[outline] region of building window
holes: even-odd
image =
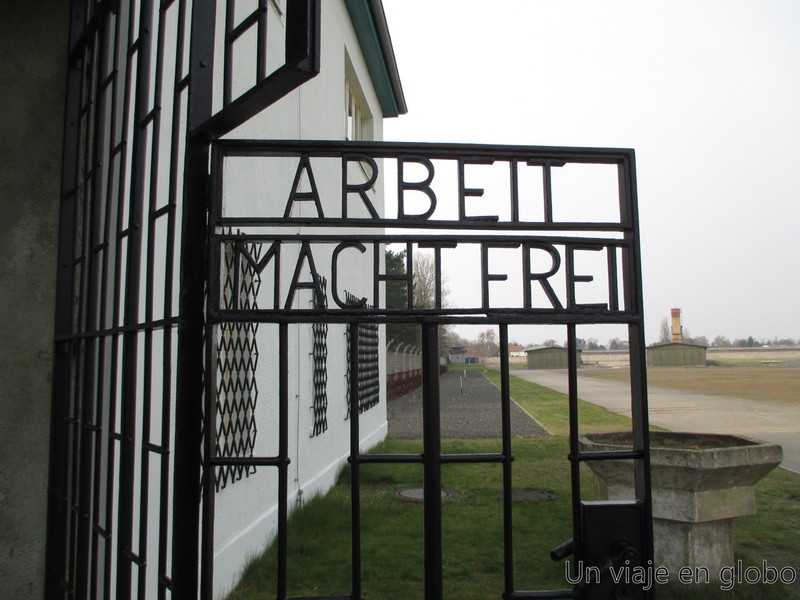
[[[367,139],[366,132],[365,115],[357,96],[354,91],[349,79],[345,84],[346,92],[346,140],[351,141]]]

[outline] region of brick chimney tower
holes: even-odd
[[[681,308],[671,308],[672,326],[672,342],[683,342],[681,316]]]

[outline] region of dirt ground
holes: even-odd
[[[759,401],[767,401],[779,404],[800,406],[800,368],[774,367],[707,367],[685,368],[660,367],[647,369],[648,386],[668,388],[731,396]],[[581,375],[596,377],[612,381],[629,381],[629,371],[625,369],[588,369],[581,369]]]

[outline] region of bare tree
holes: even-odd
[[[444,277],[441,276],[440,286],[437,286],[435,261],[433,256],[425,254],[415,254],[413,265],[413,301],[414,307],[430,309],[436,308],[437,292],[437,287],[439,288],[441,308],[449,305],[448,301],[449,291],[444,283]]]
[[[446,308],[449,304],[448,297],[449,293],[442,275],[439,287],[437,284],[435,260],[430,254],[413,253],[413,278],[412,303],[415,308],[428,309],[433,309],[437,307],[437,286],[439,291],[440,306]],[[417,346],[421,345],[419,327],[412,324],[389,324],[387,328],[387,340],[403,341]],[[391,308],[403,308],[407,306],[407,299],[405,285],[403,281],[389,281],[387,285],[387,305]],[[406,260],[405,251],[395,252],[387,249],[386,254],[387,273],[396,274],[406,274]],[[450,331],[448,326],[439,325],[439,346],[440,354],[445,355],[450,346],[454,345],[450,340]]]
[[[660,325],[659,334],[659,338],[658,343],[666,343],[671,342],[672,338],[670,326],[668,318],[664,317],[661,321]]]
[[[499,355],[499,346],[497,342],[497,337],[494,329],[489,328],[479,334],[477,339],[473,344],[478,353],[482,356],[489,357],[493,357]]]
[[[433,255],[416,253],[413,262],[413,304],[415,308],[433,309],[438,308],[446,308],[450,305],[449,300],[449,291],[445,284],[445,278],[443,274],[439,274],[439,281],[437,282],[436,264]],[[456,345],[451,339],[451,327],[441,324],[438,328],[439,336],[439,355],[446,356],[450,346]]]
[[[712,347],[723,348],[727,348],[732,346],[731,341],[727,338],[723,336],[717,335],[714,339],[711,345]]]
[[[606,348],[600,344],[596,338],[587,338],[585,348],[588,350],[603,350]],[[565,345],[566,347],[566,342]]]
[[[608,350],[621,350],[629,348],[629,342],[626,340],[622,340],[618,337],[609,340],[608,345]]]

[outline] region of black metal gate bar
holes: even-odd
[[[571,506],[573,525],[573,536],[580,532],[576,518],[580,519],[580,503],[575,500],[580,498],[580,466],[577,450],[578,423],[577,396],[572,390],[577,390],[577,353],[570,348],[575,348],[575,325],[571,324],[567,326],[567,343],[569,359],[568,374],[569,388],[568,401],[570,432],[570,480],[573,500]],[[564,599],[581,597],[581,592],[575,589],[541,590],[516,591],[513,587],[513,570],[506,576],[511,578],[511,588],[503,595],[507,600],[526,599]],[[500,324],[502,396],[504,401],[510,390],[509,375],[509,362],[507,348],[508,341],[507,324]],[[508,513],[509,527],[511,518],[511,462],[506,464],[509,473],[504,494],[504,502],[509,505],[505,509]],[[510,540],[506,542],[506,553],[514,537],[509,534]],[[578,541],[579,537],[573,537],[573,541]]]
[[[633,434],[634,450],[644,453],[649,449],[649,419],[646,395],[646,366],[641,356],[631,353],[631,375],[632,397],[642,399],[638,402],[632,402],[632,418],[635,423],[644,423],[644,426],[634,427]],[[649,461],[635,461],[637,471],[635,482],[636,497],[643,500],[646,511],[651,511],[651,489],[647,483],[650,479],[650,466]],[[634,343],[638,342],[644,348],[644,338],[641,324],[630,324],[629,329],[629,338]]]
[[[75,539],[70,548],[69,565],[80,563],[80,557],[88,555],[91,538],[91,482],[77,476],[91,467],[94,431],[94,409],[96,389],[93,384],[95,349],[94,340],[86,338],[74,344],[79,350],[79,356],[76,360],[73,384],[74,401],[71,408],[72,416],[72,448],[73,458],[72,473],[72,493],[78,497],[73,509],[72,524]],[[96,297],[92,293],[97,280],[97,263],[93,249],[96,243],[96,232],[91,215],[99,200],[95,193],[97,189],[97,178],[91,165],[93,150],[97,141],[99,126],[91,127],[91,122],[97,108],[95,104],[100,65],[98,60],[92,60],[87,54],[85,58],[87,62],[82,83],[82,95],[85,103],[81,110],[81,121],[90,124],[86,129],[81,150],[82,160],[80,167],[85,184],[79,195],[79,203],[77,208],[80,213],[77,236],[81,249],[73,259],[78,275],[76,285],[80,294],[91,294],[87,302],[79,305],[74,316],[76,326],[86,329],[94,327],[94,319],[96,315]],[[77,594],[85,594],[88,586],[88,574],[85,568],[77,572],[74,581],[74,588]]]
[[[131,61],[128,57],[133,28],[132,24],[126,26],[123,11],[124,7],[119,5],[114,25],[113,64],[110,110],[113,117],[110,128],[109,174],[107,192],[105,242],[107,246],[105,270],[107,279],[103,283],[103,292],[112,294],[113,309],[99,324],[98,329],[111,333],[108,388],[110,392],[103,400],[106,405],[107,438],[104,442],[106,456],[104,522],[100,519],[100,509],[95,507],[98,515],[96,526],[103,537],[105,549],[102,565],[92,579],[103,578],[102,597],[110,597],[113,583],[111,576],[116,560],[113,517],[117,508],[114,490],[118,480],[119,448],[122,439],[121,432],[116,424],[121,401],[117,388],[121,384],[122,342],[122,331],[110,331],[124,325],[122,296],[124,291],[123,249],[127,243],[125,216],[125,194],[126,178],[125,165],[129,149],[127,132],[130,119],[130,96],[132,88]],[[96,485],[99,490],[103,476],[98,470],[95,474]],[[112,176],[112,164],[121,172],[117,179]],[[95,564],[99,563],[101,556],[96,556]],[[131,7],[127,20],[131,20]],[[109,340],[106,335],[101,340]]]
[[[570,478],[573,502],[572,503],[572,520],[574,556],[576,565],[582,558],[582,529],[581,525],[582,519],[580,502],[575,500],[581,497],[580,455],[579,440],[580,431],[579,422],[577,369],[577,356],[576,327],[573,323],[567,326],[568,382],[569,430],[569,446]]]
[[[139,504],[140,508],[138,545],[141,563],[137,585],[138,598],[145,600],[153,594],[148,589],[148,572],[157,569],[157,596],[166,598],[168,580],[166,576],[169,512],[169,471],[170,437],[163,434],[170,429],[171,389],[163,384],[170,382],[171,362],[171,328],[162,329],[160,341],[153,327],[144,331],[143,374],[141,401],[142,423],[140,457],[141,473]],[[169,201],[173,189],[167,191],[167,203],[159,208],[159,178],[163,169],[161,162],[162,153],[173,158],[181,135],[175,136],[174,127],[163,116],[162,105],[171,102],[174,107],[177,94],[165,95],[165,90],[180,90],[180,75],[175,75],[171,82],[164,74],[168,27],[164,3],[153,9],[155,36],[155,54],[153,71],[156,75],[152,85],[152,103],[142,125],[149,124],[150,131],[149,150],[149,171],[145,178],[147,190],[146,217],[141,220],[146,226],[147,236],[145,278],[144,321],[150,323],[155,320],[158,265],[163,263],[164,281],[163,314],[170,314],[172,287],[172,261],[160,262],[165,249],[167,257],[173,257],[168,244],[174,237],[174,204]],[[154,351],[162,354],[159,372],[160,389],[154,388]],[[167,249],[159,244],[157,233],[162,220],[167,222]],[[149,554],[148,547],[152,533],[157,537],[159,549],[156,560]],[[154,415],[160,419],[160,439],[152,440]],[[171,134],[169,145],[161,143],[162,127]],[[151,465],[158,465],[161,477],[150,479]],[[158,501],[151,501],[151,484],[158,492]],[[157,529],[153,532],[149,524],[157,521]],[[152,511],[157,511],[157,520],[153,518]]]
[[[217,391],[217,340],[213,325],[207,322],[205,328],[204,344],[203,348],[205,353],[204,370],[205,389],[202,398],[203,411],[202,476],[201,532],[200,565],[201,573],[213,573],[215,528],[206,524],[214,522],[216,492],[217,488],[217,456],[218,452],[216,435],[218,414],[216,398]],[[201,600],[211,600],[213,596],[213,578],[201,578],[199,593]],[[215,269],[208,276],[208,287],[218,288],[220,284],[219,269]],[[219,258],[215,256],[209,260],[210,264],[218,264]]]
[[[116,402],[104,403],[104,387],[113,385],[115,378],[113,371],[109,373],[111,381],[107,382],[106,364],[110,362],[112,367],[116,366],[116,359],[109,355],[107,348],[118,350],[119,339],[101,336],[86,339],[94,347],[96,364],[94,375],[87,373],[87,382],[93,381],[95,386],[92,399],[94,406],[93,426],[94,436],[92,456],[87,452],[80,468],[82,473],[92,472],[94,481],[91,504],[91,546],[86,555],[91,556],[88,577],[88,596],[94,598],[110,589],[110,581],[106,582],[103,590],[99,589],[98,573],[103,560],[110,560],[111,528],[107,515],[104,523],[100,507],[106,502],[106,516],[112,493],[106,488],[104,499],[102,486],[98,484],[103,478],[102,461],[99,457],[107,452],[109,465],[113,464],[112,444],[103,438],[112,438],[114,432],[111,417],[115,414]],[[92,211],[95,224],[91,229],[92,245],[92,287],[100,293],[90,295],[90,311],[94,313],[89,317],[87,329],[101,330],[108,325],[108,295],[119,289],[119,282],[107,274],[112,270],[110,252],[115,232],[119,229],[111,217],[113,213],[113,178],[109,177],[104,190],[100,169],[96,165],[92,177]],[[112,149],[104,150],[106,134],[111,141],[115,138],[115,122],[106,123],[106,115],[115,115],[117,111],[116,101],[117,77],[113,70],[120,44],[114,44],[115,52],[105,54],[97,60],[94,104],[96,108],[94,146],[95,157],[112,156]],[[118,24],[112,32],[109,27],[98,28],[98,46],[104,46],[121,37]],[[110,102],[103,102],[103,95],[109,89],[113,95]],[[107,467],[107,479],[113,480],[113,472]],[[105,549],[105,559],[100,552],[101,539]],[[98,16],[105,18],[104,10],[100,9]],[[79,582],[75,589],[86,588]]]
[[[135,37],[137,74],[134,94],[132,154],[129,217],[127,228],[127,261],[125,273],[124,323],[139,323],[143,229],[144,190],[148,167],[147,158],[147,116],[149,112],[151,53],[151,31],[153,16],[153,0],[143,0],[139,8],[139,19]],[[121,414],[120,429],[120,464],[119,479],[117,549],[118,553],[116,591],[121,598],[130,598],[132,589],[133,564],[143,570],[146,564],[141,556],[142,548],[135,554],[133,523],[134,517],[137,422],[139,332],[127,330],[123,335],[123,363],[120,405]],[[143,516],[140,510],[140,525]],[[148,476],[143,474],[140,481]]]
[[[182,96],[188,93],[189,77],[184,77],[183,68],[189,57],[185,55],[184,43],[188,32],[187,4],[190,0],[177,0],[177,33],[175,41],[175,67],[172,98],[164,97],[165,103],[171,100],[172,108],[172,119],[170,124],[169,170],[167,204],[159,210],[168,212],[166,230],[166,255],[170,258],[166,262],[163,303],[165,316],[180,309],[180,300],[173,300],[175,284],[180,274],[175,272],[175,262],[173,258],[183,251],[183,245],[176,240],[180,226],[177,209],[183,202],[182,184],[183,178],[177,167],[185,152],[181,116],[183,112]],[[173,398],[173,380],[176,390],[179,384],[176,371],[178,355],[173,348],[173,341],[178,342],[178,337],[173,327],[164,328],[163,353],[163,378],[161,414],[161,438],[160,483],[161,489],[159,511],[159,544],[158,571],[159,575],[158,600],[166,600],[168,591],[173,589],[173,576],[168,567],[172,556],[169,550],[176,516],[170,505],[170,491],[177,496],[177,486],[173,485],[172,444],[174,432],[173,427],[178,428],[178,419],[173,417],[173,410],[177,405],[177,398]],[[159,39],[162,48],[166,49],[166,39]],[[160,35],[166,38],[166,26]],[[162,2],[162,21],[165,6]],[[163,63],[159,71],[163,70]]]
[[[642,452],[643,460],[634,460],[634,475],[635,497],[642,503],[642,515],[645,522],[642,528],[644,542],[648,556],[653,556],[652,504],[649,429],[649,417],[645,355],[644,322],[641,320],[628,326],[630,347],[641,351],[631,350],[630,355],[631,404],[633,427],[633,448]],[[639,224],[635,157],[631,156],[631,160],[619,166],[619,178],[626,202],[622,203],[622,216],[633,225],[625,237],[635,242],[639,239]],[[632,243],[632,252],[623,254],[624,279],[628,282],[626,303],[642,316],[644,312],[643,301],[641,251],[639,243]]]
[[[351,544],[352,598],[358,599],[362,597],[361,536],[360,470],[360,417],[359,402],[360,398],[359,387],[359,326],[356,322],[348,325],[350,389],[349,397],[350,441],[350,483],[351,505]]]
[[[504,596],[508,597],[514,592],[513,517],[513,492],[512,463],[514,459],[512,451],[511,434],[511,417],[510,372],[508,345],[508,324],[500,324],[499,330],[500,365],[501,379],[502,441],[503,464],[503,515],[504,523],[503,527],[504,543]]]
[[[103,194],[102,177],[92,164],[94,157],[101,156],[105,125],[105,103],[100,101],[103,86],[100,80],[107,66],[108,56],[91,58],[87,57],[88,61],[83,93],[88,105],[83,111],[83,119],[94,122],[86,133],[83,150],[84,164],[82,169],[85,180],[82,196],[81,234],[84,251],[80,266],[79,292],[87,297],[87,302],[79,307],[78,322],[83,329],[99,329],[98,316],[102,300],[98,297],[105,291],[101,287],[101,260],[97,250],[101,234],[98,215],[102,214]],[[75,423],[80,423],[80,435],[75,438],[74,452],[79,453],[78,466],[73,473],[98,473],[100,461],[96,461],[97,451],[101,446],[102,423],[98,417],[102,412],[100,398],[102,382],[95,379],[103,374],[96,362],[103,360],[100,354],[100,339],[88,337],[76,343],[82,348],[80,375],[76,377],[75,398],[83,396],[78,416]],[[91,478],[83,477],[78,484],[76,541],[70,563],[80,562],[80,557],[92,557],[89,563],[76,572],[74,587],[76,595],[83,598],[96,593],[96,586],[91,576],[97,561],[96,550],[98,541],[92,526],[96,515],[93,507],[99,494],[99,486],[93,486]],[[100,30],[97,35],[99,44],[104,43],[104,30]],[[80,379],[82,386],[76,385]]]
[[[200,450],[203,446],[202,430],[198,425],[203,422],[203,379],[199,376],[204,370],[203,304],[197,301],[198,296],[203,299],[205,292],[205,236],[204,200],[202,193],[202,164],[204,153],[202,146],[190,143],[186,150],[186,174],[181,261],[181,313],[178,340],[175,417],[175,441],[173,515],[173,539],[183,541],[172,545],[172,591],[175,598],[198,598],[198,561],[200,509]]]
[[[440,418],[438,336],[438,324],[424,323],[421,327],[423,384],[422,392],[423,432],[423,462],[424,468],[423,483],[424,505],[424,580],[425,600],[437,600],[442,598],[443,588],[442,561],[442,531],[441,466],[442,462]]]
[[[204,308],[206,273],[207,196],[206,198],[208,145],[187,135],[185,154],[183,217],[181,228],[181,281],[175,409],[175,438],[173,520],[173,540],[181,540],[172,547],[172,591],[175,598],[197,598],[199,593],[208,593],[203,583],[198,589],[198,558],[203,561],[199,527],[201,508],[199,497],[201,477],[201,460],[204,386],[202,375],[204,371]],[[207,67],[214,64],[215,3],[192,2],[188,75],[187,132],[192,131],[212,115],[213,69]]]
[[[279,473],[278,498],[278,532],[277,537],[278,559],[277,597],[282,600],[286,598],[287,588],[288,519],[289,510],[288,506],[289,450],[289,387],[288,324],[282,322],[279,326],[279,418],[280,422],[279,441],[279,456],[280,462],[278,466]],[[209,525],[213,527],[213,520]]]

